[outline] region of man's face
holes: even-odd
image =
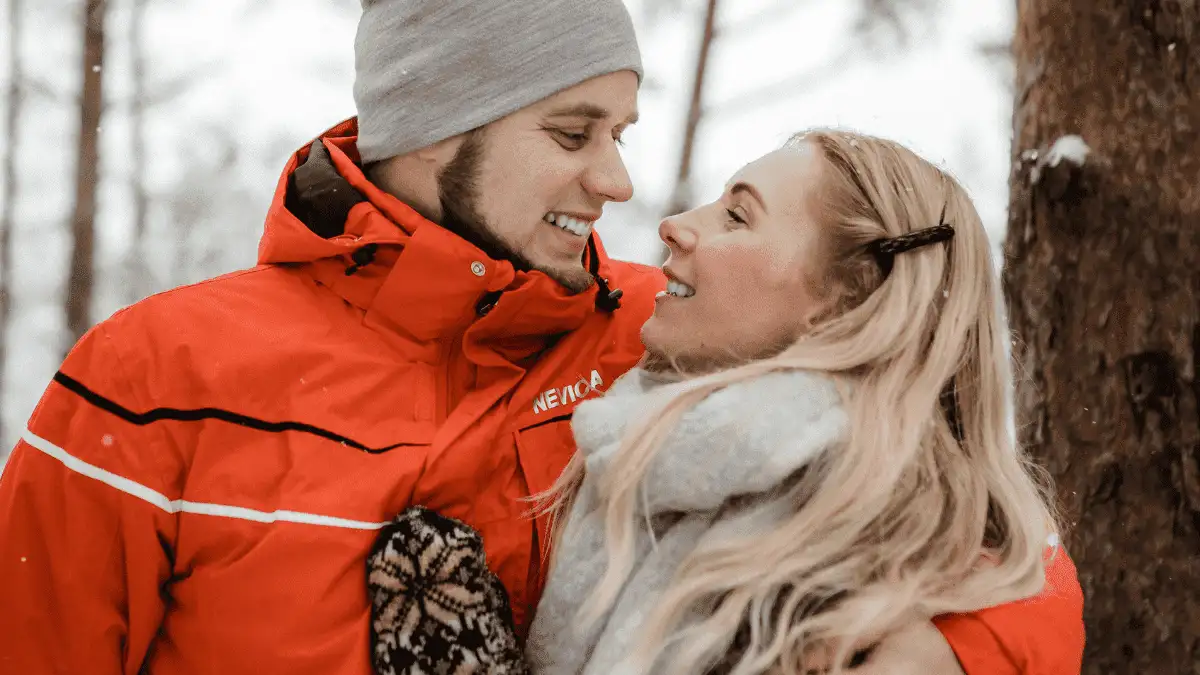
[[[621,133],[637,119],[637,75],[627,70],[594,78],[547,98],[466,135],[455,156],[442,170],[438,181],[444,226],[465,236],[494,257],[512,260],[518,267],[542,271],[575,293],[590,287],[592,280],[582,258],[593,226],[608,201],[628,201],[634,192],[618,149]]]

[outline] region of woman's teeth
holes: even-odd
[[[683,283],[673,280],[669,280],[667,284],[666,291],[669,295],[682,298],[690,297],[695,294],[695,289]]]
[[[562,229],[578,236],[586,236],[591,232],[593,222],[579,220],[565,215],[549,213],[543,218],[547,222],[553,224]]]

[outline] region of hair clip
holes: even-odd
[[[945,212],[944,206],[938,225],[918,230],[902,235],[874,240],[866,245],[866,250],[875,257],[885,277],[890,274],[893,264],[895,255],[926,246],[951,240],[955,234],[954,228],[944,222]]]

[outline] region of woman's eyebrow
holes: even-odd
[[[748,194],[757,201],[764,214],[769,213],[761,193],[755,187],[743,181],[738,181],[729,187],[730,194],[735,195],[740,193],[744,193]]]

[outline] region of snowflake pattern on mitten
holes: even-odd
[[[529,675],[513,628],[512,613],[506,591],[498,578],[487,567],[481,536],[470,526],[422,507],[409,508],[382,530],[370,553],[367,566],[368,589],[372,605],[372,654],[376,675]]]

